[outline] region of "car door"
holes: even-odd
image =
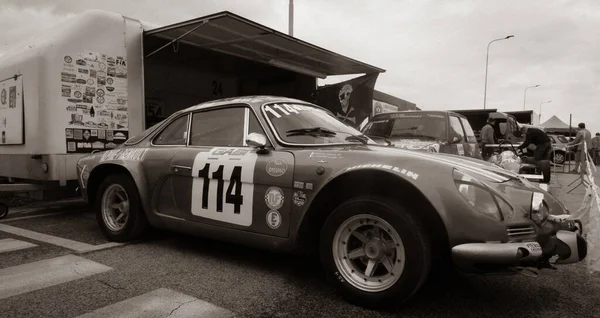
[[[193,222],[283,237],[288,235],[290,215],[294,157],[290,152],[271,150],[267,153],[261,153],[246,144],[248,134],[254,132],[267,136],[251,108],[241,105],[233,105],[228,107],[194,112],[191,117],[190,134],[188,146],[177,151],[170,163],[171,171],[177,181],[173,181],[174,201],[177,206],[177,217]]]
[[[480,151],[475,134],[470,124],[467,119],[463,117],[459,117],[461,123],[463,127],[466,139],[465,155],[476,158],[480,158]]]
[[[146,189],[149,191],[150,205],[153,212],[166,215],[176,213],[176,207],[173,202],[173,188],[172,184],[173,178],[169,164],[175,154],[186,146],[189,123],[189,115],[185,114],[174,118],[162,128],[160,132],[152,139],[150,147],[147,148],[142,164],[146,185]]]
[[[451,135],[456,136],[462,139],[453,145],[452,153],[457,154],[461,156],[465,156],[465,148],[468,152],[468,145],[466,136],[461,123],[459,117],[450,114],[449,118]]]

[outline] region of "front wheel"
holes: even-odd
[[[2,203],[0,203],[0,219],[2,219],[8,215],[8,213],[9,209],[8,206]]]
[[[336,208],[328,218],[321,231],[320,248],[321,259],[327,274],[333,283],[347,300],[358,305],[372,308],[397,307],[414,295],[427,278],[431,265],[431,256],[429,239],[417,220],[407,212],[404,206],[386,198],[368,196],[346,201]]]
[[[141,204],[141,201],[137,187],[130,176],[122,174],[114,174],[107,177],[103,180],[99,187],[96,203],[96,219],[101,231],[110,241],[121,242],[131,241],[140,237],[145,232],[148,227],[148,223]]]

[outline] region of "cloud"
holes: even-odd
[[[489,41],[511,34],[516,36],[508,40],[495,42],[490,46],[487,101],[488,107],[503,110],[523,110],[524,88],[540,83],[540,88],[528,90],[526,107],[538,112],[540,103],[551,100],[551,104],[544,104],[542,122],[555,114],[567,123],[571,113],[575,122],[587,120],[594,131],[600,131],[600,121],[592,122],[600,103],[600,45],[600,1],[592,0],[571,1],[563,0],[498,1],[436,0],[295,0],[294,35],[298,38],[387,70],[378,80],[377,89],[413,102],[427,109],[452,109],[481,108],[483,104],[486,50]],[[75,1],[53,0],[4,0],[0,12],[0,50],[26,36],[35,34],[69,16],[90,9],[108,10],[145,21],[163,25],[228,10],[280,31],[287,32],[288,2],[284,0],[219,0],[207,1],[185,0],[176,1],[160,0],[83,0]],[[330,78],[322,83],[336,82],[341,78]]]

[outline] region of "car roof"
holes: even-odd
[[[308,104],[312,105],[317,106],[312,103],[296,99],[286,97],[266,95],[254,95],[250,96],[233,97],[215,100],[204,102],[181,110],[177,113],[184,113],[189,112],[196,111],[209,108],[232,104],[245,104],[249,105],[254,108],[259,107],[264,104],[269,103],[295,103]]]

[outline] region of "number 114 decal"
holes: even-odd
[[[197,216],[237,225],[250,226],[252,222],[252,211],[254,186],[253,181],[254,171],[257,155],[249,152],[241,155],[215,151],[197,153],[192,170],[193,179],[191,201],[191,213]]]

